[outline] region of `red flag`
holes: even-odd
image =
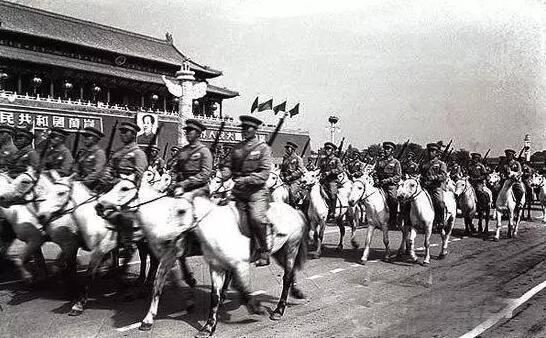
[[[274,113],[275,111],[275,115],[280,111],[286,111],[286,104],[287,102],[286,101],[282,103],[274,107],[273,108]]]
[[[273,104],[273,99],[271,99],[258,105],[258,110],[259,112],[267,110],[272,110]]]
[[[299,114],[299,106],[300,104],[299,103],[297,104],[290,110],[289,111],[290,117],[292,117],[298,114]]]
[[[258,97],[256,97],[252,105],[251,109],[251,113],[253,113],[258,107]]]

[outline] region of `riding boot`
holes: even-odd
[[[265,223],[261,225],[260,230],[256,232],[257,237],[260,247],[258,250],[259,255],[256,264],[257,267],[266,266],[270,264],[270,257],[272,246],[272,235],[271,224]]]

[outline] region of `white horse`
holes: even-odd
[[[276,169],[271,171],[267,181],[266,182],[266,186],[269,190],[273,201],[280,202],[289,203],[289,189],[287,185],[283,181],[280,176],[280,169]]]
[[[502,188],[502,179],[499,173],[495,171],[493,172],[492,172],[487,175],[486,184],[489,189],[490,189],[491,193],[491,203],[493,203],[492,208],[495,208],[495,204],[498,197],[499,193]],[[493,212],[493,220],[496,220],[497,216],[497,212]]]
[[[541,205],[542,209],[542,222],[546,224],[546,181],[545,177],[537,173],[533,173],[529,181],[530,185],[534,188],[538,188],[539,190],[538,199]]]
[[[504,183],[502,188],[499,193],[495,204],[496,208],[495,212],[496,214],[497,223],[494,241],[500,241],[500,232],[502,225],[502,212],[508,212],[508,231],[507,238],[517,237],[519,225],[523,209],[518,210],[518,212],[515,211],[516,203],[516,199],[514,195],[512,186],[514,182],[513,178],[508,178]],[[525,205],[526,196],[525,195],[525,189],[523,189],[523,195],[521,204]]]
[[[316,251],[310,254],[312,258],[317,258],[321,256],[322,245],[328,212],[328,205],[323,194],[325,194],[319,182],[320,176],[320,170],[307,171],[302,178],[302,186],[309,188],[309,205],[306,210],[307,216],[310,221],[310,226],[314,233],[314,243],[316,247]],[[356,227],[354,220],[354,214],[348,203],[349,196],[352,187],[352,183],[348,178],[347,173],[341,173],[339,179],[342,186],[338,189],[338,193],[334,215],[338,226],[340,230],[340,240],[337,249],[342,251],[343,247],[343,238],[345,234],[345,225],[342,223],[345,217],[351,224],[352,234],[352,238],[354,238]]]
[[[384,193],[377,188],[373,186],[373,179],[366,175],[358,178],[355,178],[351,192],[349,196],[349,204],[353,206],[359,203],[363,203],[368,219],[368,227],[364,250],[360,261],[363,265],[366,263],[369,255],[370,245],[374,230],[379,227],[383,232],[383,241],[386,249],[384,259],[388,260],[390,256],[388,230],[389,211]]]
[[[154,287],[152,302],[148,313],[141,324],[141,329],[149,330],[157,313],[159,298],[168,272],[177,256],[182,254],[184,248],[181,242],[189,231],[194,231],[200,240],[204,256],[209,265],[212,283],[211,307],[208,320],[200,333],[203,337],[213,335],[217,324],[218,308],[224,299],[231,273],[236,281],[235,285],[243,297],[243,302],[251,313],[263,313],[263,309],[257,300],[251,296],[249,288],[249,264],[251,257],[248,223],[233,203],[223,206],[216,205],[207,197],[192,192],[184,194],[181,198],[171,198],[157,192],[144,182],[138,188],[131,177],[126,177],[109,192],[99,199],[99,210],[107,217],[114,210],[125,210],[136,213],[137,217],[147,239],[160,261]],[[302,297],[301,293],[294,285],[294,270],[303,267],[307,252],[306,247],[307,243],[306,239],[307,227],[304,215],[286,204],[272,202],[267,214],[276,232],[273,244],[273,255],[284,268],[283,290],[277,307],[270,317],[274,320],[280,319],[285,310],[288,293],[291,288],[293,296]]]
[[[227,180],[223,179],[221,174],[218,170],[215,175],[211,179],[209,183],[210,198],[217,204],[223,203],[227,203],[227,201],[231,196],[231,192],[233,188],[235,183],[231,178]]]
[[[470,182],[468,177],[464,177],[454,182],[455,186],[454,193],[457,199],[459,207],[462,212],[465,224],[465,234],[471,234],[475,232],[475,228],[473,224],[473,219],[476,214],[477,210],[477,199],[475,191]],[[480,233],[483,230],[480,229]],[[480,227],[481,228],[481,221],[480,223]],[[488,223],[486,219],[486,224]]]

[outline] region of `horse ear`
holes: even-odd
[[[52,177],[54,181],[58,181],[61,177],[59,173],[54,169],[51,169],[49,172],[51,177]]]

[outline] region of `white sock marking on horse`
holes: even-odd
[[[334,274],[341,272],[345,270],[344,268],[337,268],[329,271]]]
[[[252,296],[255,296],[263,294],[266,294],[266,291],[262,290],[259,290],[255,291],[249,294]]]
[[[318,275],[314,275],[309,277],[305,278],[307,279],[310,280],[319,279],[317,278],[321,278],[324,276]]]
[[[492,315],[485,321],[480,324],[472,330],[461,336],[460,338],[468,338],[475,337],[481,334],[490,328],[503,319],[509,319],[513,316],[513,311],[526,302],[535,295],[546,287],[546,280],[545,280],[528,291],[519,298],[507,301],[508,305],[504,309],[499,312]]]
[[[134,329],[138,328],[141,324],[140,322],[123,327],[115,329],[119,332],[125,332]]]
[[[415,251],[422,251],[426,248],[422,247],[418,247],[420,248],[416,248]]]

